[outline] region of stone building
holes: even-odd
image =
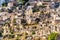
[[[13,2],[9,2],[8,5],[9,9],[11,7],[13,7]]]

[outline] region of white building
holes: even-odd
[[[26,14],[26,18],[28,23],[30,24],[31,22],[31,18],[30,17],[32,13],[32,6],[28,6],[28,7],[25,14]]]

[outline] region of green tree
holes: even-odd
[[[2,3],[2,6],[5,7],[7,6],[7,3],[3,2],[5,3]]]
[[[18,0],[18,2],[24,3],[24,0]]]
[[[52,32],[54,33],[52,33],[48,36],[48,40],[56,40],[56,37],[58,33]]]
[[[15,37],[16,36],[12,34],[8,34],[8,38],[10,39]]]
[[[40,11],[38,6],[36,5],[34,5],[33,12],[39,12]]]
[[[30,0],[18,0],[18,2],[22,2],[20,3],[24,4]]]
[[[13,25],[17,25],[16,20],[15,18],[13,21]]]
[[[19,38],[21,37],[17,36],[16,40],[21,40]]]
[[[35,33],[35,31],[32,31],[32,35],[36,34]]]
[[[1,38],[3,36],[1,32],[0,35]]]
[[[38,7],[42,8],[46,8],[48,6],[41,5]]]

